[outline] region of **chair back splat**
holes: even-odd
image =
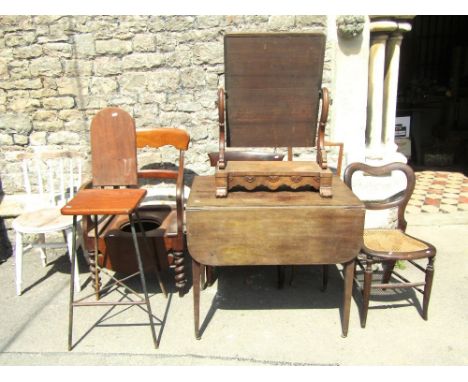
[[[135,186],[138,184],[137,175],[137,170],[136,137],[134,119],[126,112],[118,108],[106,108],[97,113],[93,119],[91,125],[92,178],[93,177],[93,186]]]
[[[406,186],[404,190],[389,198],[384,200],[363,200],[367,210],[381,210],[393,208],[398,208],[398,228],[404,231],[406,229],[407,223],[405,219],[405,210],[415,188],[415,176],[413,170],[407,165],[400,163],[391,163],[384,166],[380,166],[376,167],[361,163],[351,163],[346,169],[344,175],[344,181],[351,189],[352,185],[352,178],[355,172],[360,171],[368,175],[376,177],[388,175],[395,171],[399,171],[405,174],[406,178]]]

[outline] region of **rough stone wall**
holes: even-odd
[[[218,85],[223,83],[223,35],[227,32],[326,31],[327,16],[0,16],[0,156],[1,186],[6,194],[21,190],[20,164],[15,158],[17,152],[56,148],[79,150],[86,158],[85,170],[89,172],[89,129],[91,118],[102,108],[112,106],[123,108],[135,118],[137,127],[161,126],[182,128],[188,130],[192,140],[186,159],[186,168],[197,174],[211,173],[206,153],[217,149],[218,139],[217,113],[215,102]],[[327,52],[324,73],[324,85],[332,80],[330,56]],[[162,159],[143,152],[138,155],[141,165]],[[163,151],[164,159],[170,161],[176,159],[176,154]]]

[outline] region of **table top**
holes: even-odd
[[[356,257],[362,244],[365,210],[364,205],[338,177],[333,178],[333,198],[322,198],[317,191],[231,191],[226,198],[215,198],[215,178],[211,176],[197,176],[194,180],[186,210],[187,243],[190,254],[197,261],[202,264],[217,266],[257,265],[328,264],[344,263]]]
[[[227,198],[217,198],[215,195],[215,176],[195,176],[190,195],[187,204],[187,211],[194,210],[216,208],[230,209],[260,207],[302,207],[306,206],[341,207],[363,209],[364,205],[343,182],[339,177],[334,176],[332,184],[333,193],[333,197],[329,198],[321,197],[317,190],[311,190],[303,191],[299,190],[275,191],[229,191]]]
[[[143,199],[146,193],[146,189],[85,189],[78,192],[61,210],[62,215],[127,215],[133,212]]]

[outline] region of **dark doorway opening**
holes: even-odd
[[[463,171],[467,175],[468,166],[468,16],[453,16],[449,15],[439,16],[426,15],[415,17],[412,21],[412,31],[404,36],[401,51],[397,112],[397,116],[409,116],[411,120],[410,130],[411,148],[411,158],[409,163],[416,167],[429,167]]]

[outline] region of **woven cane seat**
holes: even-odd
[[[408,235],[402,231],[397,229],[366,229],[364,232],[364,244],[367,249],[377,252],[396,253],[418,252],[428,250],[429,248],[427,244]]]

